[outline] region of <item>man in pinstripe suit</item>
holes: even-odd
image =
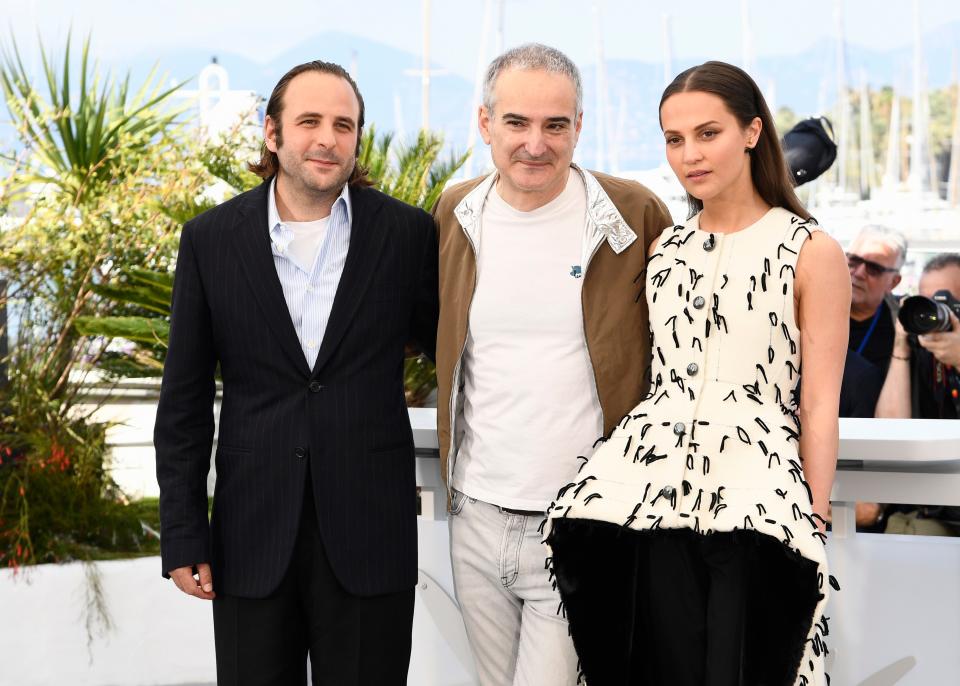
[[[186,594],[213,601],[218,684],[304,684],[309,651],[314,684],[382,686],[407,682],[416,573],[416,500],[412,434],[404,401],[402,370],[405,344],[411,339],[433,356],[437,321],[437,242],[432,220],[427,214],[375,191],[356,161],[364,118],[363,100],[352,78],[338,65],[316,61],[295,67],[279,81],[267,105],[262,158],[250,168],[264,178],[263,184],[197,217],[184,226],[176,270],[170,339],[155,430],[161,517],[163,571]],[[206,486],[214,429],[215,372],[218,366],[223,386],[216,459],[217,479],[212,517],[208,524]]]

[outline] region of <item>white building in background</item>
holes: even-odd
[[[235,142],[238,134],[242,135],[244,143],[249,139],[258,142],[262,133],[265,101],[262,96],[251,90],[230,90],[228,71],[214,57],[198,76],[198,87],[194,90],[178,90],[178,96],[194,100],[195,104],[194,111],[202,137],[206,140],[216,141],[228,136]]]
[[[231,90],[228,71],[214,58],[200,73],[197,79],[198,87],[194,90],[180,89],[175,95],[189,100],[193,106],[187,109],[185,116],[195,121],[201,141],[213,144],[228,143],[236,156],[243,162],[258,160],[262,137],[266,103],[264,97],[251,90]],[[203,192],[203,196],[215,202],[221,202],[234,194],[239,189],[233,189],[225,181],[219,181]]]

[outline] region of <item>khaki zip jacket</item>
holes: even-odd
[[[647,390],[651,351],[647,307],[644,291],[648,247],[672,221],[664,203],[642,184],[599,173],[589,172],[573,165],[571,169],[582,176],[587,196],[587,214],[584,243],[582,301],[584,331],[603,415],[604,433],[609,433],[623,415],[638,403]],[[470,308],[476,285],[480,221],[485,200],[497,176],[497,172],[452,186],[443,193],[433,212],[438,231],[440,307],[436,361],[438,384],[438,433],[442,476],[449,489],[459,437],[457,424],[462,407],[462,384],[461,363],[468,332]]]

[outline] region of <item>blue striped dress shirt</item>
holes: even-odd
[[[307,272],[289,256],[288,249],[294,237],[293,231],[284,224],[277,211],[275,195],[276,178],[273,178],[268,195],[268,219],[273,259],[292,321],[308,365],[312,369],[315,363],[328,321],[349,248],[352,215],[348,189],[349,185],[345,184],[341,194],[333,204],[326,232],[311,269]]]

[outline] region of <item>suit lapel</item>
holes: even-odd
[[[309,369],[293,324],[274,262],[267,223],[267,196],[270,186],[269,180],[247,193],[241,206],[236,227],[234,244],[258,304],[267,323],[268,335],[275,335],[284,351],[298,370],[307,376]]]
[[[351,186],[349,190],[352,214],[349,248],[324,335],[313,370],[314,377],[329,360],[343,336],[357,309],[369,285],[383,248],[387,231],[376,224],[376,218],[382,208],[382,202],[377,192],[366,188]]]

